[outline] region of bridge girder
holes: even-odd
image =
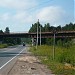
[[[0,34],[0,38],[3,37],[14,37],[12,38],[16,37],[20,37],[31,38],[37,38],[37,33],[8,33],[10,34],[2,33],[4,34]],[[62,31],[60,32],[56,32],[55,34],[56,38],[68,38],[66,37],[71,38],[75,38],[75,31]],[[41,38],[53,38],[53,34],[55,33],[52,32],[42,32],[41,34]],[[40,33],[39,32],[38,37],[40,37]]]

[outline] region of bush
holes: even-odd
[[[63,51],[58,57],[58,61],[62,63],[66,62],[67,63],[71,63],[69,64],[75,65],[75,58],[74,53],[75,55],[75,49],[72,48],[74,47],[70,48],[67,49],[65,47]]]
[[[67,48],[59,46],[56,46],[55,49],[55,58],[53,61],[52,57],[53,59],[53,46],[41,45],[43,46],[38,46],[38,50],[37,48],[36,50],[34,46],[31,50],[35,56],[36,54],[41,60],[41,62],[49,66],[47,67],[50,68],[53,72],[54,73],[57,75],[75,75],[75,70],[71,69],[65,69],[64,67],[64,63],[69,63],[74,66],[75,66],[75,45],[71,45],[71,47]]]
[[[6,44],[0,44],[0,48],[5,48],[9,46]]]
[[[46,40],[46,44],[49,45],[53,45],[53,38],[49,39],[51,38],[47,38]]]
[[[57,45],[60,46],[62,46],[62,42],[61,39],[57,41]]]

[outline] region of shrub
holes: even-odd
[[[5,48],[9,46],[6,44],[0,44],[0,48]]]

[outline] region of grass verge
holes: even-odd
[[[52,53],[53,55],[53,49],[52,51],[53,47],[52,46],[42,45],[43,46],[38,46],[38,48],[36,51],[36,47],[33,47],[29,50],[36,56],[38,56],[39,60],[40,58],[42,63],[47,65],[49,69],[51,69],[54,74],[59,75],[75,75],[75,55],[74,57],[75,53],[75,46],[71,46],[73,47],[66,49],[68,48],[56,47],[55,50],[55,57],[54,61],[52,57],[53,57]]]
[[[0,44],[0,48],[5,48],[9,46],[6,44]]]

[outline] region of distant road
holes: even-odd
[[[5,75],[7,75],[8,72],[12,67],[16,61],[19,55],[20,56],[22,54],[26,53],[27,49],[27,47],[20,45],[19,46],[15,46],[7,48],[0,49],[0,74]]]

